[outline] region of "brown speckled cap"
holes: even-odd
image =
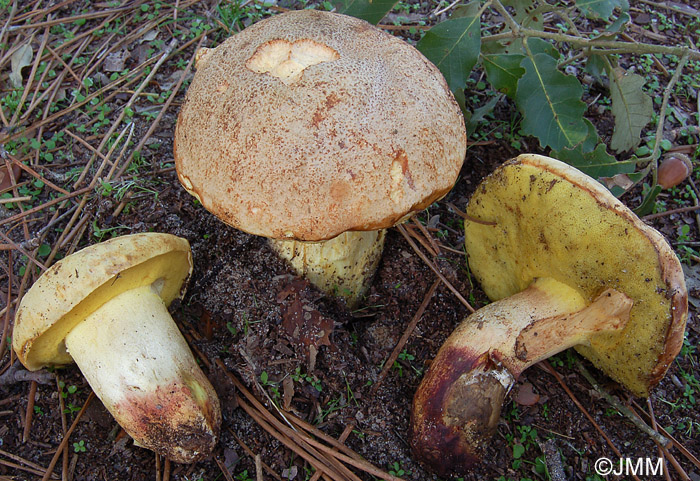
[[[256,235],[312,241],[330,239],[347,230],[371,230],[389,227],[411,212],[421,210],[446,194],[454,185],[466,153],[466,135],[463,116],[440,71],[413,47],[359,19],[321,11],[301,10],[275,16],[251,26],[214,49],[204,50],[198,59],[196,73],[179,116],[175,136],[175,161],[180,182],[210,211],[230,225]]]

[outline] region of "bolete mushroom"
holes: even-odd
[[[183,285],[191,273],[192,261],[188,241],[170,234],[144,233],[118,237],[83,249],[59,261],[45,271],[23,297],[16,313],[13,335],[13,346],[21,362],[30,370],[75,362],[95,393],[118,422],[137,444],[181,463],[190,463],[207,457],[216,444],[221,422],[219,402],[214,389],[200,369],[186,342],[166,308],[181,293]]]
[[[440,349],[414,397],[411,427],[411,445],[415,456],[441,474],[465,472],[480,456],[496,429],[503,400],[519,375],[530,365],[573,346],[593,364],[637,396],[646,396],[663,376],[682,345],[687,313],[687,295],[682,270],[676,255],[660,233],[645,224],[595,180],[560,161],[537,155],[521,155],[498,168],[479,185],[469,202],[465,224],[465,241],[470,269],[492,302],[470,316],[456,329]]]
[[[455,182],[466,153],[466,135],[462,113],[439,70],[413,47],[362,20],[343,15],[304,9],[277,15],[252,25],[214,49],[203,49],[198,57],[197,70],[180,111],[175,134],[175,162],[180,182],[203,206],[226,223],[245,232],[270,238],[274,249],[322,290],[340,294],[352,305],[360,297],[380,258],[384,237],[384,230],[444,196]]]

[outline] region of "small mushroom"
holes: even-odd
[[[119,237],[86,248],[57,262],[42,274],[22,299],[16,314],[13,335],[13,347],[22,363],[31,371],[45,367],[76,363],[97,396],[137,445],[150,449],[176,462],[190,463],[207,457],[216,444],[221,422],[219,402],[215,391],[199,367],[186,342],[166,308],[178,296],[192,269],[191,253],[187,240],[168,234],[144,233]]]
[[[271,239],[271,246],[301,274],[326,292],[341,294],[351,306],[360,298],[380,259],[386,229],[444,196],[453,186],[465,157],[466,135],[463,116],[440,71],[412,46],[357,18],[321,11],[303,10],[277,15],[250,26],[216,48],[200,51],[195,75],[178,118],[175,136],[175,161],[180,182],[203,206],[230,226]]]
[[[522,155],[502,165],[479,185],[468,204],[465,237],[469,267],[492,302],[464,320],[440,349],[414,397],[411,427],[411,445],[415,456],[440,474],[463,473],[478,461],[497,426],[503,401],[518,376],[530,365],[573,346],[593,364],[637,396],[646,396],[664,375],[682,345],[687,313],[687,295],[682,270],[676,255],[660,233],[646,225],[596,181],[564,163],[539,155]]]

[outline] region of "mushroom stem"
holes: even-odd
[[[520,374],[531,365],[575,345],[588,344],[591,337],[598,333],[621,330],[626,325],[633,302],[625,295],[609,288],[588,305],[578,291],[551,278],[535,280],[525,291],[485,306],[462,322],[441,348],[415,394],[411,424],[411,442],[414,455],[441,475],[464,471],[479,460],[485,446],[496,430],[504,398]]]
[[[91,387],[117,421],[134,440],[137,445],[156,451],[176,462],[189,463],[207,456],[216,444],[220,422],[220,412],[216,393],[206,377],[199,368],[185,340],[177,327],[158,293],[159,283],[155,283],[126,291],[108,301],[69,332],[65,339],[67,349],[87,379]]]
[[[329,240],[321,242],[309,242],[269,239],[270,245],[281,257],[287,261],[299,275],[305,277],[320,289],[330,295],[337,295],[345,299],[348,307],[354,307],[366,290],[379,262],[384,245],[385,229],[374,231],[349,231]]]

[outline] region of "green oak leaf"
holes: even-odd
[[[344,14],[359,18],[375,25],[379,23],[385,15],[393,9],[398,0],[339,0],[335,2],[338,13]]]
[[[543,39],[533,37],[528,40],[528,47],[533,55],[535,55],[539,53],[543,53],[548,55],[554,59],[559,60],[561,56],[560,52],[557,49],[553,44]]]
[[[610,147],[617,152],[622,152],[634,148],[639,144],[641,131],[649,122],[653,114],[653,101],[643,90],[645,79],[637,74],[627,73],[622,68],[617,68],[612,72],[610,85],[612,104],[612,112],[615,118],[615,126],[613,135],[610,142]]]
[[[497,95],[489,100],[486,104],[481,107],[474,109],[474,111],[469,113],[469,115],[465,116],[465,120],[467,135],[470,136],[475,132],[479,124],[483,122],[486,116],[492,113],[496,105],[501,99],[503,95]]]
[[[480,27],[480,18],[477,14],[479,7],[478,2],[473,2],[465,8],[471,8],[472,14],[456,18],[451,18],[432,27],[417,44],[417,48],[432,62],[439,68],[446,80],[450,89],[454,92],[465,87],[468,76],[478,59],[481,46]]]
[[[619,174],[629,174],[634,172],[636,167],[636,162],[632,161],[618,161],[611,155],[607,152],[605,144],[599,143],[595,149],[589,152],[583,152],[580,146],[570,149],[565,148],[559,151],[552,151],[551,155],[555,158],[575,167],[590,176],[596,179],[609,178]]]
[[[591,18],[610,19],[615,8],[619,8],[623,11],[627,11],[629,8],[629,4],[627,0],[576,0],[575,3],[577,8],[579,8],[587,17]]]
[[[497,90],[505,94],[511,99],[515,98],[518,80],[524,75],[525,71],[520,65],[525,56],[517,54],[505,54],[501,55],[486,55],[482,56],[482,64],[486,73],[489,83]]]
[[[526,71],[518,82],[515,101],[523,116],[522,129],[525,134],[537,137],[542,147],[548,146],[555,150],[574,147],[582,142],[589,135],[588,125],[584,122],[583,115],[587,106],[581,99],[583,91],[581,84],[575,77],[563,74],[557,67],[557,61],[546,53],[538,53],[524,58],[521,65]]]
[[[587,58],[585,67],[585,71],[602,83],[603,76],[606,74],[606,63],[604,57],[601,55],[590,53]]]

